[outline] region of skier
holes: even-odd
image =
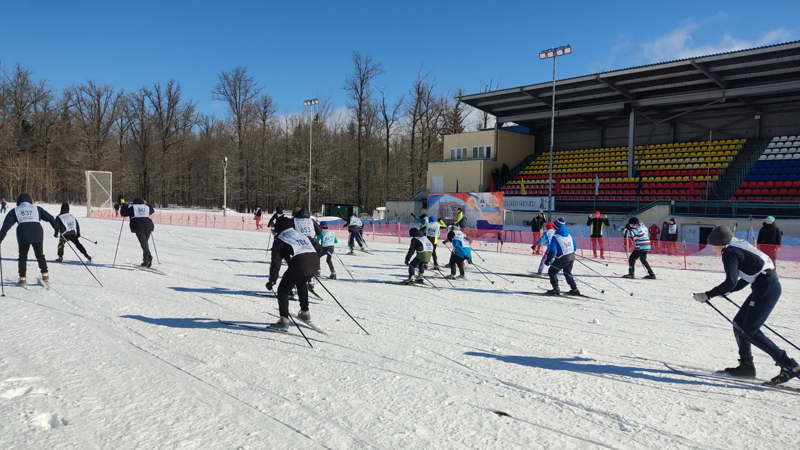
[[[269,279],[265,287],[272,292],[278,278],[282,260],[286,260],[288,268],[283,274],[277,292],[280,319],[268,327],[277,331],[288,331],[290,323],[289,314],[289,296],[293,288],[297,289],[301,309],[297,316],[301,320],[310,323],[311,319],[309,308],[307,284],[320,269],[320,255],[321,247],[313,240],[294,229],[292,219],[287,217],[279,217],[275,223],[275,230],[277,236],[273,245]]]
[[[362,221],[354,214],[345,222],[349,232],[349,236],[348,245],[350,249],[349,255],[354,255],[354,244],[357,242],[359,245],[361,251],[365,251],[364,243],[360,231],[360,229],[363,225]],[[339,217],[345,220],[340,214]]]
[[[335,270],[332,260],[332,256],[335,250],[335,244],[338,243],[338,239],[333,232],[328,229],[327,223],[323,221],[321,224],[322,233],[316,237],[316,241],[321,245],[322,249],[320,253],[320,258],[323,256],[327,256],[326,261],[331,273],[329,277],[331,279],[336,280],[337,276]],[[316,276],[320,276],[320,272],[318,271]]]
[[[412,238],[408,252],[405,258],[405,264],[408,266],[409,278],[403,282],[409,284],[415,282],[420,283],[424,283],[424,274],[425,266],[431,259],[433,249],[433,245],[430,240],[426,239],[417,228],[412,228],[408,231],[411,238]],[[418,270],[419,275],[415,280],[415,270]],[[416,256],[412,261],[411,258],[416,252]]]
[[[302,234],[311,238],[314,239],[322,234],[322,227],[312,219],[310,212],[303,208],[295,208],[293,211],[293,227]]]
[[[452,242],[453,248],[448,266],[451,268],[451,274],[445,277],[449,279],[465,278],[465,271],[464,262],[465,260],[472,264],[471,256],[471,250],[470,245],[464,234],[454,226],[450,226],[448,229],[448,233],[445,242]],[[459,270],[459,276],[456,278],[456,265]]]
[[[589,216],[587,222],[587,226],[590,226],[591,233],[590,237],[593,253],[593,257],[597,258],[597,248],[599,245],[600,253],[600,259],[604,259],[604,238],[603,236],[604,226],[610,226],[607,214],[602,218],[599,210],[595,212],[595,217]]]
[[[638,218],[634,217],[629,219],[628,224],[624,227],[618,227],[618,231],[622,232],[624,238],[630,237],[634,242],[634,248],[629,257],[629,273],[621,277],[635,279],[634,273],[636,260],[640,259],[645,268],[649,274],[643,278],[648,279],[657,279],[646,258],[651,246],[651,242],[649,236],[649,231],[644,223],[640,223]]]
[[[0,213],[5,213],[7,209],[7,203],[4,197],[1,199],[0,200]]]
[[[756,371],[751,350],[751,343],[768,354],[781,368],[780,373],[768,382],[773,385],[783,384],[793,377],[800,376],[800,365],[760,331],[761,326],[765,323],[780,297],[783,290],[771,260],[768,256],[745,241],[734,238],[730,229],[725,225],[714,228],[708,236],[707,241],[717,255],[721,256],[726,275],[725,281],[709,291],[694,294],[694,299],[702,304],[712,298],[740,290],[751,283],[751,292],[733,319],[738,328],[734,326],[734,334],[737,342],[739,355],[739,366],[726,368],[722,371],[728,375],[745,378],[756,378]]]
[[[84,256],[90,263],[93,259],[88,254],[85,248],[79,241],[80,235],[80,227],[76,218],[69,211],[70,208],[68,203],[62,203],[60,213],[56,218],[56,224],[58,228],[54,234],[54,237],[59,237],[59,241],[57,251],[58,257],[55,261],[60,263],[63,262],[64,247],[67,241],[72,242],[75,246]]]
[[[26,271],[29,250],[32,246],[40,269],[43,282],[49,283],[49,272],[43,250],[43,228],[39,222],[43,220],[49,223],[57,231],[56,222],[52,215],[40,207],[34,205],[29,194],[20,194],[16,203],[16,207],[9,211],[3,222],[3,226],[0,230],[0,244],[12,226],[18,223],[17,238],[19,250],[18,266],[19,270],[19,285],[23,286],[27,284]]]
[[[423,226],[426,236],[433,246],[432,256],[434,263],[434,270],[439,270],[438,259],[437,255],[436,250],[438,243],[438,239],[442,225],[434,216],[429,216],[427,219],[427,223]]]
[[[544,244],[546,249],[550,245],[552,238],[555,233],[554,224],[551,222],[547,222],[544,227],[546,231],[542,237],[536,242],[534,246],[537,247],[540,245]],[[539,265],[537,273],[540,276],[543,272],[544,266],[546,265],[547,257],[547,252],[544,252]]]
[[[262,217],[262,212],[261,207],[257,205],[256,207],[256,211],[254,213],[254,220],[256,224],[256,229],[258,230],[262,230],[263,226],[261,225]]]
[[[149,249],[149,241],[151,234],[154,230],[154,225],[150,217],[155,211],[153,207],[149,205],[141,198],[135,198],[132,205],[125,203],[121,203],[120,214],[124,217],[130,217],[130,229],[132,233],[135,233],[143,251],[143,258],[142,267],[151,267],[152,263],[152,255]]]
[[[547,258],[546,265],[550,266],[548,274],[553,288],[545,293],[551,295],[560,295],[557,277],[558,272],[563,270],[566,280],[571,289],[569,295],[580,295],[580,292],[571,273],[575,258],[575,248],[577,247],[573,237],[567,232],[565,219],[563,217],[558,219],[554,223],[555,232],[547,250]]]
[[[275,212],[269,221],[267,226],[272,229],[274,229],[275,223],[279,217],[281,217],[283,213],[281,206],[277,206]]]

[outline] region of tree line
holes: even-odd
[[[8,200],[25,191],[41,202],[85,202],[85,170],[112,171],[115,197],[141,197],[158,206],[221,208],[223,201],[223,158],[227,156],[227,207],[243,212],[251,211],[256,204],[266,209],[307,205],[310,144],[312,209],[319,210],[322,203],[360,204],[370,210],[393,198],[407,198],[426,187],[427,162],[442,157],[442,136],[466,131],[468,107],[458,101],[462,89],[441,93],[434,75],[421,69],[408,91],[399,97],[375,86],[384,71],[381,63],[355,51],[352,56],[353,72],[342,82],[348,103],[342,109],[323,97],[310,116],[309,111],[283,115],[265,88],[241,66],[220,73],[209,94],[226,107],[222,118],[197,112],[196,104],[185,96],[178,81],[151,84],[130,93],[92,81],[68,87],[59,93],[23,66],[0,67],[0,191]],[[485,127],[486,118],[476,124]]]

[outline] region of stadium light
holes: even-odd
[[[572,53],[571,45],[567,45],[543,50],[539,53],[539,60],[553,58],[553,74],[551,106],[551,123],[550,146],[549,178],[548,189],[548,219],[552,221],[553,189],[553,159],[554,137],[555,100],[556,66],[556,61],[557,57],[566,55]]]
[[[223,160],[223,176],[224,180],[223,182],[224,186],[223,201],[223,216],[226,217],[227,213],[227,173],[228,157],[224,155]]]
[[[310,112],[311,112],[309,134],[310,132],[309,147],[309,163],[308,186],[308,210],[310,214],[312,210],[311,207],[311,179],[312,175],[311,171],[312,157],[313,127],[313,109],[314,105],[320,104],[318,98],[314,98],[303,101],[303,105],[311,107]]]

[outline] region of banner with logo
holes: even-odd
[[[541,210],[546,211],[548,210],[548,197],[513,196],[505,196],[503,199],[503,206],[506,210],[513,211],[537,212]]]
[[[464,193],[428,194],[428,215],[441,219],[448,225],[456,221],[458,214],[458,208],[462,208],[467,223],[467,227],[482,230],[503,230],[503,206],[504,198],[502,192],[486,192],[484,193]]]

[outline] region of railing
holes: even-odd
[[[771,140],[771,138],[765,137],[758,150],[750,158],[735,177],[735,184],[733,187],[729,186],[726,190],[724,198],[726,199],[730,198],[735,191],[742,183]]]
[[[534,154],[529,155],[521,162],[512,169],[509,172],[508,176],[500,179],[499,186],[496,186],[497,191],[507,183],[512,180],[534,160],[538,155]]]
[[[699,215],[713,217],[746,217],[752,215],[760,214],[765,216],[770,215],[782,218],[796,218],[800,213],[800,204],[793,202],[775,202],[765,201],[751,202],[729,201],[697,201],[695,202],[676,202],[670,207],[671,214],[680,215]]]

